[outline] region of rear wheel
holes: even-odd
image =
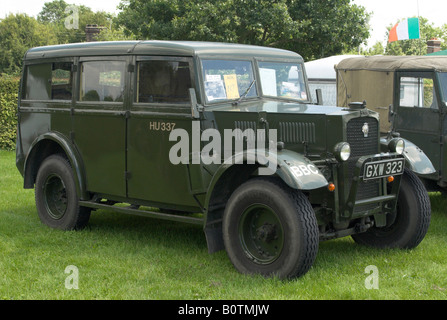
[[[390,215],[387,219],[387,226],[379,228],[373,227],[364,233],[353,235],[353,239],[358,243],[374,247],[383,248],[399,248],[410,249],[416,247],[424,238],[430,223],[431,209],[430,200],[427,192],[423,184],[417,176],[409,170],[405,170],[401,183],[398,199],[396,214]]]
[[[51,227],[65,230],[82,229],[88,222],[90,215],[91,209],[79,206],[79,199],[77,195],[75,182],[70,164],[63,156],[57,155],[53,155],[44,160],[39,170],[36,178],[35,191],[35,199],[39,217],[43,223]]]
[[[314,211],[306,196],[299,191],[291,189],[280,180],[261,178],[255,178],[245,183],[234,191],[227,204],[223,219],[223,235],[226,250],[230,259],[239,272],[251,274],[261,274],[267,276],[277,276],[281,278],[289,278],[301,276],[307,272],[313,264],[318,250],[319,234]]]

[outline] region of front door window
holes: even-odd
[[[438,109],[438,104],[435,92],[434,82],[432,78],[418,77],[400,77],[400,106],[403,107],[428,108],[434,109]]]

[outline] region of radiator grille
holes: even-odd
[[[240,141],[245,139],[249,139],[253,142],[255,142],[256,134],[257,129],[256,122],[252,121],[235,121],[234,124],[235,129],[240,129],[240,131],[235,131],[235,137],[236,141]]]
[[[348,173],[351,181],[354,174],[355,164],[361,156],[370,155],[379,153],[379,147],[378,143],[379,139],[379,130],[378,121],[374,118],[368,117],[366,118],[356,118],[349,121],[347,125],[347,141],[351,147],[351,156],[348,162]],[[356,200],[360,200],[377,196],[379,196],[380,188],[380,181],[374,181],[365,182],[361,181],[358,188]],[[379,204],[370,204],[359,207],[356,207],[356,212],[358,211],[371,210]],[[367,123],[369,130],[366,138],[362,130]]]
[[[288,143],[301,143],[305,141],[309,143],[315,143],[316,139],[315,130],[315,123],[301,122],[279,122],[279,132],[281,141]]]

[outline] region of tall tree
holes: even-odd
[[[57,43],[57,38],[52,28],[46,25],[41,24],[35,19],[24,14],[11,14],[0,21],[0,73],[17,73],[21,70],[22,62],[25,53],[29,48],[37,46],[48,45]]]
[[[368,25],[370,14],[366,12],[365,8],[351,3],[351,0],[289,0],[288,4],[292,19],[301,23],[300,34],[287,48],[298,52],[311,59],[315,59],[338,54],[357,48],[369,38],[369,25]]]
[[[66,2],[63,0],[55,0],[51,2],[46,2],[38,16],[39,21],[50,25],[55,28],[58,38],[58,43],[69,43],[85,41],[85,29],[87,24],[95,24],[100,26],[109,27],[112,21],[112,15],[109,13],[101,11],[93,12],[91,8],[81,5],[77,6]],[[67,29],[66,22],[68,18],[70,21],[71,27]],[[75,15],[78,19],[76,25],[72,19]]]
[[[117,22],[124,27],[126,32],[135,34],[139,38],[150,39],[224,41],[278,47],[295,51],[303,55],[305,59],[312,59],[339,53],[357,46],[369,37],[367,22],[369,16],[363,7],[351,4],[351,0],[123,0],[120,4],[121,11],[118,16]]]

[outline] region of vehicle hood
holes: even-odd
[[[218,106],[206,107],[206,109],[215,112],[245,112],[256,113],[265,112],[269,113],[304,114],[314,114],[327,115],[331,114],[336,115],[343,115],[351,112],[348,109],[334,106],[325,106],[321,105],[305,104],[290,102],[270,100],[264,100],[260,101],[242,102],[236,105],[227,104]]]

